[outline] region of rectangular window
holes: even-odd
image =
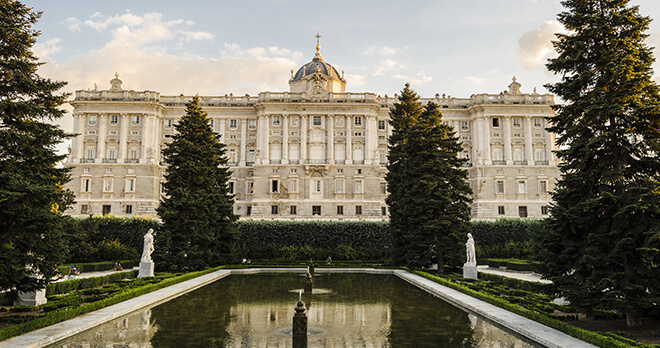
[[[345,181],[343,180],[336,180],[336,193],[341,194],[345,193],[344,189],[344,185]]]
[[[290,179],[289,182],[289,192],[292,193],[298,193],[298,179]]]
[[[518,117],[513,117],[512,120],[513,126],[516,127],[520,127],[521,125],[520,118]]]
[[[500,215],[504,215],[505,213],[505,207],[503,206],[498,206],[498,214]]]
[[[519,217],[523,218],[528,216],[527,210],[527,206],[519,206]]]
[[[89,115],[88,119],[88,123],[91,124],[96,124],[97,122],[97,115]]]
[[[356,180],[355,183],[354,189],[354,193],[358,194],[362,194],[363,192],[363,184],[362,180]]]
[[[126,205],[125,208],[125,213],[128,214],[132,214],[133,212],[133,206],[131,205]]]
[[[382,195],[386,195],[387,193],[387,187],[386,183],[380,183],[380,194]]]
[[[209,122],[210,128],[213,129],[214,127],[214,121],[212,118]]]
[[[387,165],[387,154],[385,153],[379,153],[379,164],[382,165]]]
[[[362,215],[362,206],[356,206],[355,209],[355,214],[358,215]]]
[[[164,184],[164,182],[160,182],[160,193],[162,194],[166,194],[165,182]]]
[[[504,194],[504,188],[505,190],[504,182],[503,180],[499,180],[497,181],[496,182],[496,192],[499,194]]]
[[[107,215],[111,213],[111,205],[103,205],[102,208],[102,215]]]
[[[230,181],[229,183],[228,181],[228,189],[230,194],[234,194],[235,187],[235,183]]]
[[[383,206],[382,208],[381,206],[381,215],[386,216],[387,214],[387,207]]]
[[[469,130],[469,122],[467,121],[461,121],[461,130]]]
[[[539,181],[539,193],[542,194],[547,194],[547,181],[543,180],[541,181]]]
[[[125,184],[125,191],[128,192],[135,192],[135,179],[126,179]]]
[[[272,116],[272,123],[275,127],[276,126],[280,125],[280,116]]]
[[[89,209],[89,205],[85,204],[83,204],[82,206],[81,204],[81,209],[80,213],[83,214],[88,214]]]
[[[276,205],[272,205],[271,208],[271,214],[276,215],[278,214],[278,206]]]
[[[247,182],[247,194],[249,195],[253,194],[254,190],[254,182]]]
[[[538,118],[533,118],[533,123],[534,127],[540,128],[542,125],[542,119]]]
[[[321,215],[321,206],[312,206],[312,215]]]
[[[492,120],[492,126],[494,127],[498,127],[500,126],[499,122],[499,118],[495,117],[493,117]]]
[[[112,192],[113,188],[113,179],[111,178],[104,178],[104,181],[103,192]]]
[[[235,129],[237,128],[237,120],[235,119],[230,119],[230,128]]]
[[[81,182],[81,192],[90,192],[91,188],[91,178],[83,178]]]
[[[92,148],[88,149],[87,150],[86,159],[89,160],[93,160],[95,156],[95,149],[90,149]]]
[[[337,215],[342,215],[344,214],[343,207],[342,205],[338,205],[337,208]]]
[[[321,121],[322,123],[321,116],[313,116],[313,125],[316,126],[321,126]]]
[[[384,120],[379,120],[378,123],[378,129],[381,130],[385,130],[386,128],[386,121]]]
[[[134,124],[135,125],[140,123],[140,116],[138,115],[133,115],[132,118],[132,124]]]
[[[90,168],[84,168],[83,171],[83,173],[90,173]]]
[[[354,119],[354,124],[357,126],[361,126],[362,124],[362,117],[360,116],[355,116]]]
[[[321,193],[321,180],[314,180],[314,184],[313,182],[314,188],[314,192],[317,193]]]
[[[236,149],[231,149],[229,150],[228,163],[233,164],[235,164],[237,161],[237,154]]]
[[[297,215],[297,206],[293,205],[291,206],[290,207],[290,214],[293,215]]]
[[[525,194],[527,193],[526,188],[526,182],[524,181],[518,181],[518,194]]]
[[[248,127],[251,129],[255,129],[257,124],[256,120],[254,119],[249,119],[248,122]]]
[[[110,124],[117,124],[118,122],[118,115],[111,115],[110,120]]]
[[[271,180],[271,191],[272,193],[276,193],[279,192],[279,180]]]
[[[117,150],[115,149],[108,149],[108,159],[111,161],[113,161],[117,159]]]
[[[541,206],[541,214],[544,215],[548,215],[548,206]]]
[[[164,122],[164,127],[166,128],[170,128],[172,125],[172,120],[170,119],[165,119]]]

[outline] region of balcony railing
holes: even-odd
[[[364,164],[364,160],[353,160],[353,164],[359,165],[363,165]]]
[[[493,160],[492,163],[494,165],[506,165],[506,161],[504,160]]]
[[[545,160],[547,161],[535,161],[535,165],[548,165],[549,163],[549,161]]]
[[[281,164],[282,160],[281,162],[281,159],[271,159],[270,162],[270,164]]]
[[[290,159],[289,162],[291,164],[299,164],[299,159]]]
[[[468,163],[465,163],[461,166],[464,167],[472,167],[472,163],[470,162],[466,162]]]
[[[308,159],[307,162],[307,164],[327,164],[327,160],[323,159]]]
[[[115,158],[105,158],[101,161],[104,163],[117,163],[117,159]]]
[[[514,163],[513,161],[514,165],[526,165],[529,163],[525,160],[521,161],[514,161]]]
[[[125,159],[124,163],[137,163],[139,162],[139,158],[129,158]]]
[[[94,159],[92,158],[82,158],[81,160],[80,158],[80,163],[94,163]]]

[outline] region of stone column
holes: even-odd
[[[506,161],[506,165],[513,165],[512,158],[511,135],[510,116],[504,116],[502,125],[503,129],[504,145],[504,160]]]
[[[480,119],[481,126],[482,140],[484,160],[485,165],[492,165],[491,158],[490,137],[489,122],[489,118]]]
[[[289,163],[288,158],[289,157],[288,152],[288,139],[289,135],[288,124],[288,115],[282,115],[282,138],[281,163],[283,164],[287,164]]]
[[[147,115],[146,118],[148,122],[147,126],[148,132],[147,136],[146,145],[148,157],[147,159],[150,164],[157,160],[158,156],[157,146],[156,145],[159,133],[157,127],[156,123],[157,118],[153,115]]]
[[[79,163],[80,154],[81,152],[80,150],[83,146],[84,133],[82,135],[81,118],[79,113],[74,113],[73,116],[74,120],[73,125],[73,133],[78,134],[72,139],[71,144],[71,158],[69,158],[69,163]]]
[[[268,130],[267,119],[265,115],[261,114],[258,118],[257,146],[258,157],[255,162],[258,160],[260,164],[261,159],[265,154],[265,148],[267,145],[267,134]]]
[[[483,147],[481,144],[481,140],[478,119],[474,119],[471,126],[471,131],[473,147],[472,163],[477,164],[483,164]]]
[[[120,115],[120,127],[119,150],[119,154],[118,163],[123,163],[127,157],[128,143],[128,127],[127,123],[128,119],[128,115],[124,113]]]
[[[365,164],[369,165],[373,164],[374,152],[376,148],[374,141],[377,140],[376,122],[375,118],[371,115],[365,115],[366,126],[365,129]]]
[[[326,118],[327,142],[327,164],[334,164],[334,116],[329,114]]]
[[[351,128],[352,122],[353,121],[351,116],[347,115],[346,116],[346,150],[345,148],[346,154],[345,152],[346,160],[345,164],[352,164],[352,132]]]
[[[307,121],[307,116],[305,115],[301,115],[300,118],[300,137],[301,141],[300,146],[300,164],[305,164],[307,159],[307,134],[308,130]]]
[[[534,165],[533,151],[532,142],[533,141],[532,134],[532,130],[531,117],[527,115],[524,119],[524,130],[525,152],[525,160],[527,161],[527,165]]]
[[[241,126],[240,124],[241,130],[240,147],[239,152],[240,150],[239,166],[245,166],[246,164],[247,152],[246,154],[247,130],[247,120],[241,120]],[[224,131],[225,122],[221,122],[221,127]]]
[[[545,139],[546,139],[545,143],[546,149],[545,147],[546,154],[545,158],[549,165],[554,165],[554,162],[553,155],[552,151],[554,144],[553,134],[551,132],[547,131],[546,130]]]
[[[146,163],[147,159],[147,150],[149,146],[149,143],[148,139],[149,135],[148,119],[146,115],[140,115],[140,117],[142,124],[140,137],[141,141],[140,158],[138,163]]]
[[[97,151],[96,156],[95,163],[101,163],[105,156],[105,152],[106,132],[107,134],[106,125],[106,115],[101,113],[98,117],[98,131],[97,140],[98,138],[97,147]]]
[[[228,144],[226,132],[226,120],[221,118],[219,120],[218,118],[219,124],[219,134],[221,135],[220,140],[222,143],[227,144]]]

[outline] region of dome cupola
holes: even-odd
[[[345,93],[345,86],[346,82],[343,77],[343,73],[340,75],[336,68],[324,61],[321,55],[319,41],[320,35],[316,34],[317,39],[316,52],[314,58],[309,62],[300,67],[295,74],[291,70],[291,78],[289,82],[291,92],[306,92],[315,87],[322,86],[327,92],[341,93]]]

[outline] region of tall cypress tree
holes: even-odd
[[[55,146],[70,136],[58,126],[48,123],[62,117],[63,113],[58,107],[64,103],[67,97],[65,93],[55,93],[67,83],[43,78],[36,73],[40,64],[31,51],[39,32],[31,29],[41,16],[16,0],[2,0],[0,4],[0,265],[0,291],[31,291],[44,288],[54,274],[54,267],[66,253],[63,229],[63,211],[73,203],[73,194],[63,186],[70,180],[67,169],[55,167],[65,156],[55,154]]]
[[[230,193],[228,184],[231,174],[227,166],[226,149],[225,145],[219,141],[219,135],[212,131],[207,113],[202,110],[199,104],[199,97],[195,96],[186,106],[186,113],[175,127],[177,131],[172,141],[162,152],[168,166],[164,185],[167,195],[156,210],[163,222],[163,226],[156,236],[155,261],[166,268],[175,268],[179,270],[197,270],[233,261],[234,257],[232,253],[237,231],[234,223],[238,218],[233,212],[234,196]]]
[[[650,48],[645,44],[646,32],[651,19],[640,15],[637,7],[629,7],[627,0],[567,0],[563,2],[566,10],[557,17],[570,34],[559,34],[554,44],[559,56],[549,61],[547,69],[562,76],[561,81],[547,86],[549,90],[563,99],[565,104],[555,106],[556,116],[552,117],[550,130],[558,134],[557,142],[562,176],[556,186],[550,220],[551,233],[545,236],[544,274],[557,285],[559,293],[569,299],[573,305],[589,313],[595,308],[617,309],[625,313],[629,326],[639,326],[645,311],[657,305],[660,274],[660,178],[660,101],[657,85],[651,79],[654,59]]]
[[[469,207],[471,190],[467,181],[467,172],[459,168],[466,160],[457,157],[462,148],[452,128],[442,123],[442,116],[436,104],[431,102],[423,108],[417,95],[407,83],[391,113],[391,122],[393,126],[393,133],[390,139],[390,162],[387,179],[390,194],[387,199],[390,210],[395,262],[413,267],[428,267],[437,256],[438,270],[442,273],[444,265],[459,266],[463,260],[462,243],[465,239],[469,228]]]

